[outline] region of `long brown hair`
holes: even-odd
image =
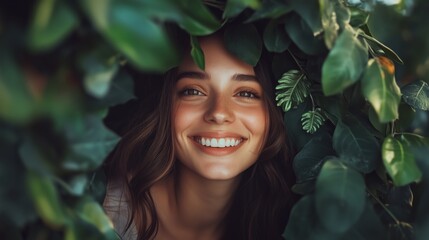
[[[285,131],[281,110],[275,106],[273,86],[263,59],[255,68],[255,73],[264,91],[264,102],[267,107],[269,116],[269,128],[265,145],[259,158],[256,163],[244,172],[230,209],[225,220],[226,227],[223,239],[279,239],[287,221],[289,212],[294,200],[290,188],[294,181],[294,177],[291,165],[291,153]],[[176,69],[167,72],[164,77],[164,82],[157,107],[149,115],[136,118],[133,125],[126,133],[111,156],[108,174],[111,179],[116,178],[124,184],[126,197],[129,203],[129,218],[127,229],[134,223],[139,239],[154,239],[158,230],[158,220],[153,200],[150,193],[151,187],[157,182],[167,177],[174,172],[175,162],[171,115],[173,98],[176,76]]]

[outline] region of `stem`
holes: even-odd
[[[371,191],[367,190],[367,191],[371,197],[373,197],[377,202],[387,213],[394,221],[396,225],[397,224],[399,226],[400,222],[392,212],[384,205],[379,198],[374,195]],[[405,240],[406,236],[401,227],[400,226],[399,228],[403,238],[404,238]]]
[[[315,110],[315,103],[313,97],[311,93],[309,93],[309,96],[311,100],[312,104],[312,109],[314,113]]]
[[[299,63],[297,59],[295,57],[290,51],[291,50],[287,49],[288,52],[291,56],[296,64],[299,68],[301,72],[302,72],[306,75],[307,75],[305,71]]]

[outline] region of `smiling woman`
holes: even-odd
[[[290,187],[294,178],[290,164],[290,151],[287,145],[281,112],[273,102],[273,87],[262,63],[254,67],[240,60],[227,51],[222,40],[222,31],[198,39],[205,56],[205,69],[201,70],[194,62],[190,55],[186,55],[178,67],[166,73],[159,105],[151,115],[143,119],[126,134],[111,158],[108,192],[104,204],[106,211],[112,220],[118,233],[126,239],[280,239],[286,223],[293,199]]]

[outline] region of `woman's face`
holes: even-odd
[[[266,133],[268,129],[268,118],[267,111],[263,98],[263,89],[257,80],[252,66],[233,57],[224,47],[221,39],[217,36],[211,36],[200,39],[200,44],[205,56],[205,71],[200,70],[189,56],[184,59],[178,69],[177,81],[174,90],[172,120],[176,157],[187,169],[207,179],[218,180],[233,179],[253,164],[258,159],[265,141]]]

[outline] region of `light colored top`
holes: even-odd
[[[107,185],[106,191],[106,195],[103,203],[103,207],[107,215],[111,220],[116,231],[123,240],[134,240],[137,238],[137,234],[136,229],[134,224],[131,225],[129,229],[125,231],[128,221],[129,215],[128,202],[124,193],[123,185],[118,181],[109,181]]]

